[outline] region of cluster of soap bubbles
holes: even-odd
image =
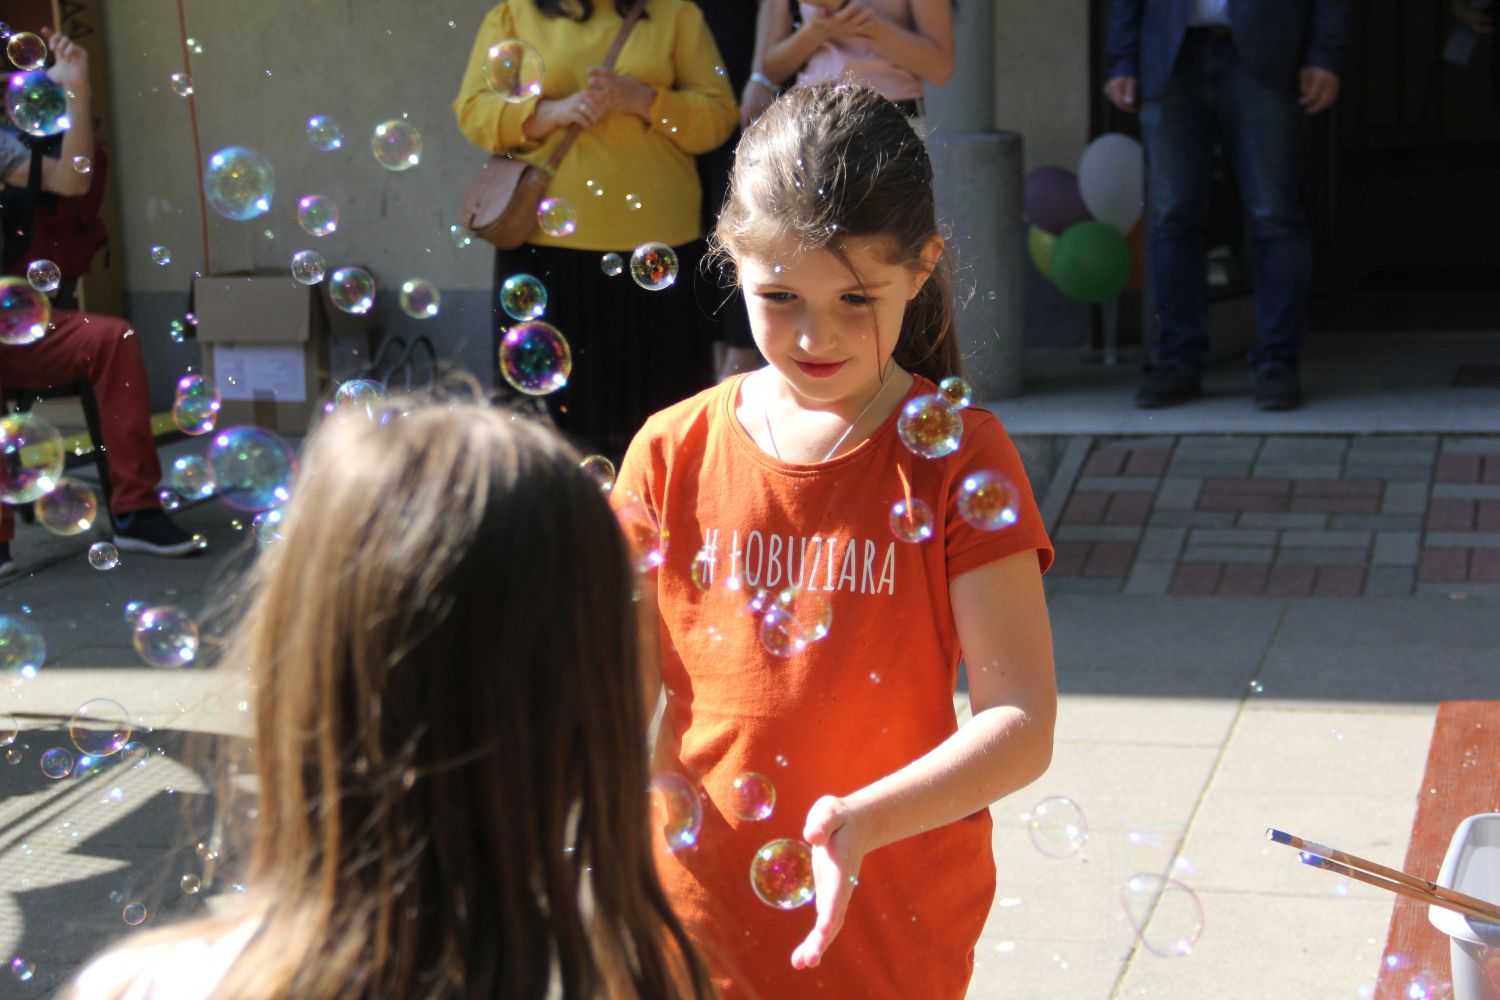
[[[548,301],[547,289],[539,279],[529,274],[518,273],[508,277],[502,284],[499,294],[500,307],[510,318],[519,321],[503,333],[499,350],[500,373],[512,387],[523,394],[535,396],[547,395],[564,387],[571,374],[572,362],[571,349],[561,331],[538,318],[545,313]]]
[[[761,644],[770,654],[779,658],[789,658],[828,636],[832,621],[832,605],[828,596],[822,592],[798,587],[789,587],[775,592],[760,590],[749,601],[748,610],[757,627]]]
[[[47,296],[30,282],[14,277],[0,277],[0,344],[15,346],[30,344],[42,338],[47,332],[50,322],[51,307]]]
[[[174,423],[183,433],[194,436],[210,433],[214,430],[222,404],[220,392],[212,379],[202,375],[189,373],[178,381],[172,415]]]

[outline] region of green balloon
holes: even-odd
[[[1052,277],[1058,288],[1070,297],[1083,302],[1100,302],[1115,297],[1125,288],[1131,274],[1131,253],[1126,239],[1113,227],[1097,221],[1088,221],[1071,226],[1058,238],[1051,257]]]
[[[1042,274],[1050,279],[1053,275],[1053,267],[1052,260],[1058,237],[1033,224],[1029,226],[1027,237],[1028,252],[1034,264]]]

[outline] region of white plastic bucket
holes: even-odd
[[[1500,1000],[1500,925],[1473,920],[1446,908],[1429,905],[1430,924],[1449,936],[1453,1000]],[[1486,901],[1500,904],[1500,813],[1484,813],[1467,817],[1456,829],[1435,883]]]

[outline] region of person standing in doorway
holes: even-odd
[[[1258,408],[1287,411],[1303,403],[1298,363],[1306,328],[1312,244],[1300,193],[1304,118],[1331,108],[1338,96],[1340,66],[1348,35],[1350,0],[1127,0],[1112,0],[1108,31],[1108,99],[1123,111],[1140,113],[1147,164],[1148,269],[1159,322],[1158,367],[1136,393],[1136,405],[1145,409],[1177,405],[1201,396],[1200,371],[1207,352],[1205,255],[1211,169],[1215,143],[1221,143],[1234,171],[1251,224],[1258,341],[1250,353]]]

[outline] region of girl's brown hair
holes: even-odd
[[[849,264],[844,240],[870,237],[889,248],[891,261],[917,266],[928,243],[938,232],[932,169],[925,145],[896,106],[870,89],[847,83],[830,83],[788,90],[746,131],[738,146],[728,196],[711,238],[713,252],[723,257],[762,251],[772,240],[792,236],[801,250],[827,249]],[[945,255],[915,298],[908,304],[893,356],[901,367],[937,382],[962,370],[953,304],[951,267]]]
[[[259,791],[244,905],[224,916],[160,932],[155,942],[213,939],[252,923],[256,932],[214,995],[257,998],[526,997],[709,997],[709,974],[671,911],[654,873],[648,827],[646,724],[638,673],[632,572],[616,519],[576,455],[548,430],[489,406],[406,402],[376,415],[331,419],[311,437],[279,540],[254,569],[249,607],[229,647],[227,667],[247,670],[254,686],[254,755]]]

